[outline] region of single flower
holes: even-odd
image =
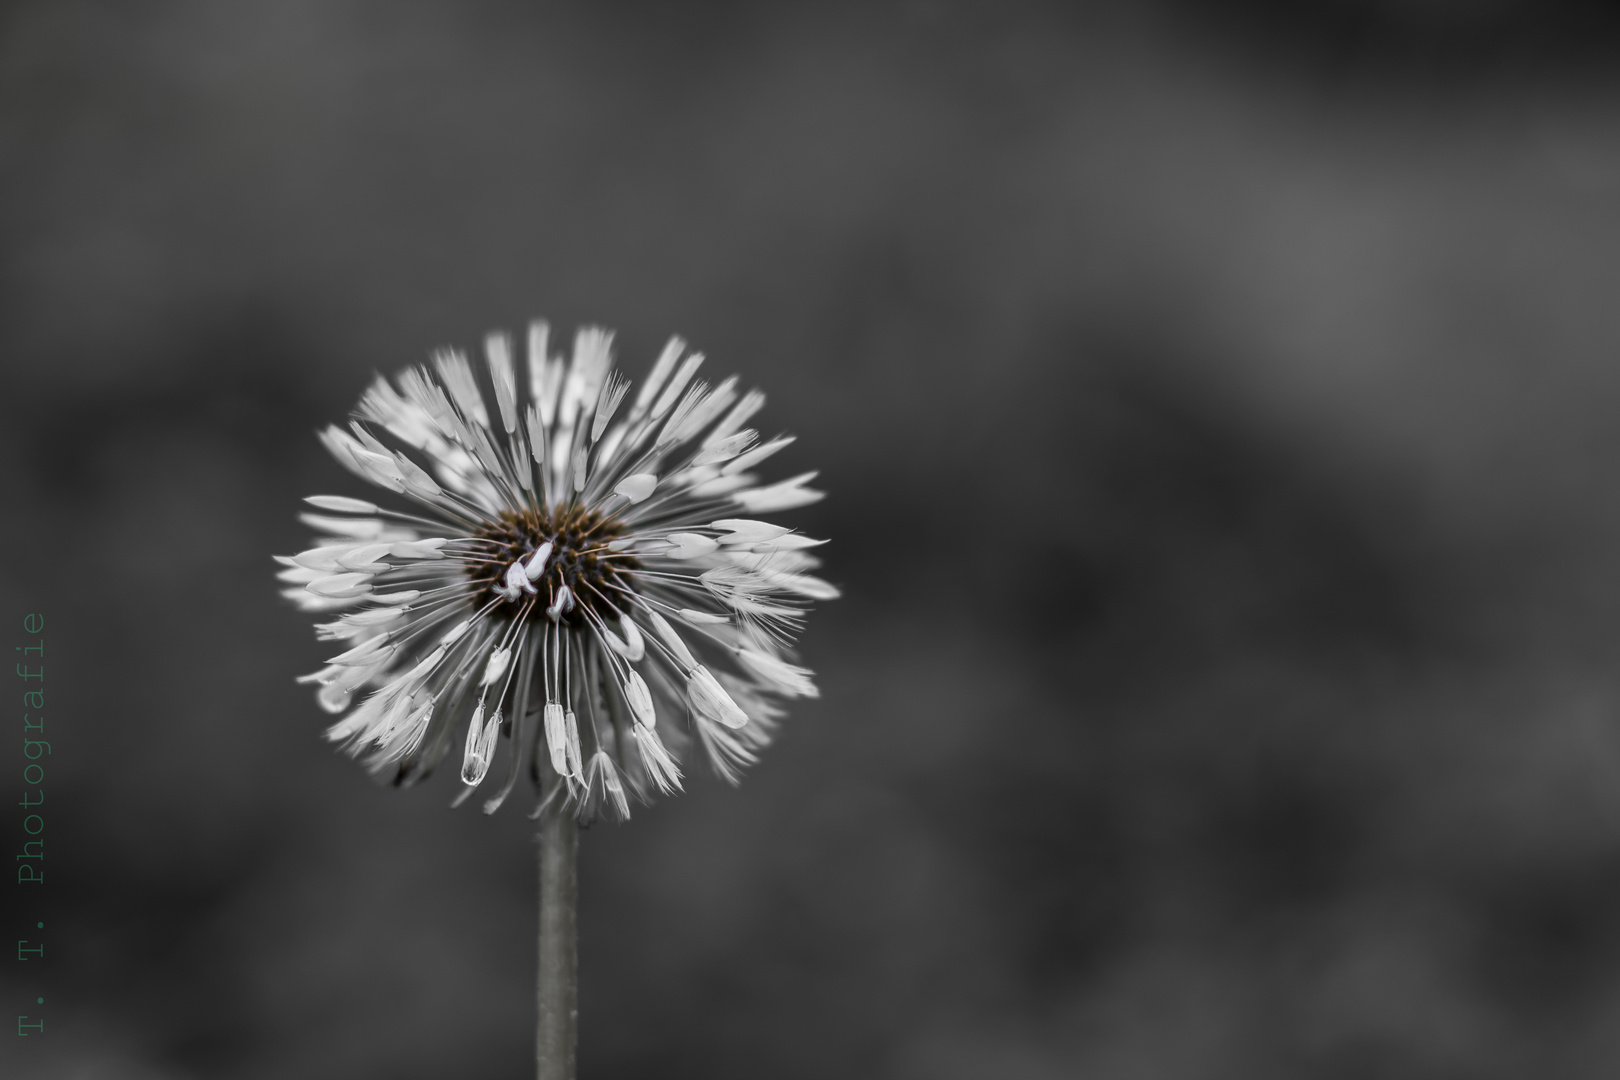
[[[316,630],[337,651],[325,668],[300,680],[318,685],[317,701],[338,718],[327,735],[399,784],[423,779],[448,753],[460,752],[461,801],[480,788],[503,755],[505,776],[483,804],[486,814],[501,806],[523,771],[580,816],[628,817],[630,798],[677,791],[694,747],[731,782],[770,740],[787,698],[816,696],[811,674],[789,652],[810,600],[835,598],[837,589],[813,574],[819,541],[759,518],[821,499],[807,484],[816,473],[763,484],[754,470],[793,439],[763,439],[747,425],[766,400],[758,391],[739,392],[735,377],[711,387],[695,377],[704,357],[672,338],[637,392],[612,366],[611,333],[590,327],[576,333],[570,358],[548,355],[548,326],[539,321],[529,328],[526,365],[503,334],[485,339],[483,373],[457,350],[370,385],[347,430],[333,425],[320,438],[350,472],[400,497],[401,509],[344,496],[314,496],[301,519],[321,532],[313,548],[280,561],[286,595],[305,610],[333,615]]]

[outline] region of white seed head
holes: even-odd
[[[604,624],[596,627],[596,631],[611,650],[621,656],[625,656],[628,651],[628,646],[620,636]]]
[[[596,405],[590,437],[590,441],[593,445],[598,441],[629,387],[630,382],[614,372],[603,385]]]
[[[628,616],[623,616],[620,621],[624,634],[627,649],[623,654],[626,659],[632,662],[640,661],[645,653],[645,642],[639,628]]]
[[[624,689],[625,694],[635,720],[650,729],[655,725],[655,714],[650,692],[644,680],[638,672],[631,670],[627,674]]]
[[[527,335],[527,358],[530,377],[530,397],[537,401],[543,397],[542,373],[548,357],[549,324],[543,320],[534,320],[529,325]]]
[[[491,653],[479,684],[486,686],[498,680],[505,672],[510,662],[512,653],[510,648],[500,648]]]
[[[337,565],[344,569],[369,573],[376,573],[390,568],[388,563],[379,561],[382,556],[389,553],[391,545],[386,543],[358,545],[337,556]]]
[[[715,446],[736,432],[754,415],[764,406],[766,398],[764,394],[757,390],[751,390],[744,394],[723,420],[719,422],[703,443],[705,447]]]
[[[811,471],[776,484],[737,492],[733,497],[735,501],[746,509],[755,512],[768,513],[800,507],[820,500],[826,494],[803,486],[816,476],[817,472]]]
[[[386,655],[392,649],[388,644],[387,635],[378,635],[363,641],[359,644],[329,659],[328,663],[338,665],[349,665],[369,663],[379,655]]]
[[[779,573],[772,576],[772,584],[777,589],[811,599],[824,601],[838,598],[841,594],[837,587],[826,581],[813,575],[792,573]]]
[[[352,688],[339,684],[333,683],[321,687],[317,694],[317,701],[324,710],[333,714],[341,713],[347,709],[352,699]]]
[[[634,504],[644,501],[652,492],[658,483],[658,478],[655,474],[643,472],[628,476],[615,487],[614,491]]]
[[[349,452],[364,477],[374,483],[396,492],[403,492],[405,488],[404,477],[394,456],[390,454],[371,451],[357,444],[350,448]]]
[[[392,454],[394,464],[400,476],[403,489],[421,499],[430,501],[442,494],[442,488],[433,480],[431,476],[402,454]]]
[[[505,431],[511,433],[516,429],[517,419],[515,388],[515,374],[511,351],[511,341],[506,335],[495,333],[487,336],[485,340],[485,354],[490,371],[498,405]]]
[[[662,794],[669,795],[681,790],[681,772],[655,731],[638,723],[633,729],[632,736],[636,743],[648,776]]]
[[[465,747],[461,776],[463,783],[470,787],[476,787],[484,779],[493,756],[495,742],[498,734],[500,715],[498,710],[492,714],[486,723],[483,719],[484,706],[481,702],[475,709],[469,725]]]
[[[757,432],[749,429],[729,436],[716,442],[711,446],[706,443],[704,449],[693,459],[693,466],[699,467],[728,461],[747,450],[757,437]]]
[[[395,558],[424,560],[445,558],[441,549],[449,542],[445,538],[428,538],[411,541],[397,541],[390,544],[388,553]]]
[[[442,660],[446,653],[446,647],[442,644],[421,660],[397,685],[415,682],[427,676]]]
[[[698,558],[713,553],[718,547],[717,541],[702,534],[690,532],[677,532],[670,534],[665,538],[670,547],[665,557],[685,560]]]
[[[736,653],[743,665],[757,674],[780,691],[793,696],[816,697],[820,694],[811,680],[812,673],[808,669],[795,665],[753,649],[739,648]]]
[[[743,473],[732,475],[719,475],[696,484],[692,487],[692,495],[700,497],[711,497],[730,494],[751,485],[755,479],[753,474]]]
[[[567,774],[583,783],[584,779],[580,739],[576,714],[571,710],[566,710],[564,720],[564,728]]]
[[[722,475],[731,475],[753,467],[767,459],[796,440],[795,436],[780,436],[738,457],[723,467]]]
[[[367,628],[376,628],[397,621],[403,613],[399,609],[385,608],[349,613],[342,616],[342,624],[348,627]]]
[[[753,545],[752,550],[758,552],[796,551],[820,546],[825,544],[829,541],[815,539],[799,534],[788,534]]]
[[[707,668],[700,665],[695,667],[688,678],[688,692],[693,705],[702,715],[732,728],[740,728],[747,724],[748,716],[733,700],[721,686]]]
[[[817,500],[810,472],[779,482],[768,471],[791,436],[764,441],[752,425],[765,397],[728,377],[711,386],[697,376],[705,358],[673,338],[638,389],[613,367],[610,331],[581,327],[568,355],[549,355],[549,326],[535,322],[520,356],[505,333],[488,334],[473,362],[460,350],[439,350],[428,365],[370,381],[348,426],[328,426],[319,436],[343,468],[395,496],[392,506],[340,495],[311,496],[300,518],[317,536],[305,551],[275,558],[278,588],[302,610],[321,613],[315,633],[333,659],[302,679],[333,718],[326,736],[396,783],[413,783],[435,769],[463,734],[459,804],[486,780],[504,730],[512,741],[511,769],[482,807],[499,808],[538,753],[551,762],[550,792],[580,818],[629,816],[629,795],[678,792],[686,754],[704,755],[721,776],[734,781],[770,739],[786,698],[816,694],[810,671],[786,660],[809,602],[838,595],[809,550],[821,544],[759,517]],[[653,727],[664,708],[683,723],[666,725],[667,745]],[[712,520],[729,503],[745,516]]]
[[[548,702],[543,708],[544,736],[553,768],[558,775],[565,776],[569,775],[567,756],[567,737],[565,729],[565,711],[560,703]]]
[[[724,519],[711,522],[710,527],[726,534],[719,539],[721,545],[741,545],[750,546],[772,540],[790,532],[786,527],[762,521],[743,519]]]
[[[650,414],[651,418],[655,420],[663,416],[671,407],[704,361],[704,354],[694,352],[683,361],[652,408]]]
[[[547,616],[555,622],[560,620],[561,616],[574,608],[575,604],[574,596],[569,586],[563,585],[558,588],[554,602],[546,610]]]
[[[611,805],[618,820],[627,820],[631,814],[625,791],[611,756],[601,749],[592,756],[587,782],[587,786],[599,777],[605,799]]]
[[[537,594],[537,590],[532,583],[532,579],[527,575],[524,563],[520,560],[514,562],[508,567],[504,576],[504,583],[508,594],[514,596],[519,593]]]
[[[657,611],[648,611],[648,618],[659,637],[686,668],[695,667],[697,662],[685,643],[665,619]]]
[[[552,553],[554,545],[552,541],[546,541],[530,556],[524,566],[524,572],[527,580],[531,582],[537,580],[545,570],[547,561]]]
[[[530,405],[525,413],[525,427],[533,463],[543,469],[545,465],[545,451],[546,439],[544,426],[536,405]],[[520,462],[519,466],[526,472],[532,471]]]
[[[314,576],[307,577],[305,581],[313,581],[325,576],[341,572],[337,557],[351,549],[351,544],[321,546],[302,552],[291,558],[295,566],[315,572]],[[295,580],[285,576],[283,580]]]
[[[659,393],[685,348],[685,342],[677,336],[672,336],[658,357],[639,391],[631,413],[632,419],[638,418],[647,412],[655,396]]]
[[[322,596],[332,598],[349,598],[361,596],[370,591],[371,587],[368,583],[371,575],[358,572],[331,574],[311,582],[305,586],[307,591]]]
[[[379,508],[374,504],[363,500],[339,496],[327,496],[319,495],[306,497],[305,501],[319,509],[334,512],[356,514],[376,514]]]

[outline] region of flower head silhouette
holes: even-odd
[[[581,818],[629,816],[631,798],[675,792],[694,751],[732,782],[770,740],[787,698],[817,695],[810,673],[789,652],[810,600],[834,598],[838,590],[814,575],[816,541],[760,517],[814,502],[823,494],[806,486],[815,472],[763,484],[753,470],[794,440],[786,435],[764,440],[749,424],[766,399],[729,378],[711,387],[696,377],[704,357],[672,338],[637,391],[613,366],[610,332],[581,328],[567,358],[549,355],[546,323],[529,327],[525,364],[506,335],[487,337],[482,372],[457,350],[369,386],[347,430],[331,425],[320,437],[335,458],[357,476],[402,497],[402,509],[344,496],[313,496],[303,520],[321,533],[313,548],[281,561],[285,594],[305,610],[332,616],[316,632],[338,650],[325,668],[300,680],[317,684],[320,705],[339,716],[327,735],[399,784],[417,781],[452,751],[460,751],[460,802],[482,786],[504,748],[505,778],[483,803],[486,814],[502,805],[522,771]]]

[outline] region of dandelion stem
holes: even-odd
[[[578,836],[574,815],[560,801],[542,813],[539,832],[539,920],[537,1018],[537,1080],[574,1080],[577,1012],[576,863]]]

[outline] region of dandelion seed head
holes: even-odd
[[[776,732],[785,699],[817,695],[812,676],[790,650],[811,601],[835,598],[837,587],[810,573],[820,561],[807,550],[823,543],[763,517],[817,501],[812,472],[772,483],[753,471],[794,441],[743,427],[764,406],[765,396],[726,378],[713,385],[695,376],[705,359],[672,337],[639,387],[613,367],[612,333],[588,326],[574,335],[571,355],[553,355],[550,327],[535,321],[524,336],[486,335],[479,365],[454,348],[367,388],[347,429],[332,424],[319,437],[342,467],[391,497],[311,496],[301,519],[319,534],[308,551],[276,558],[285,596],[306,611],[323,614],[316,637],[338,643],[326,667],[298,680],[315,685],[319,706],[336,717],[326,736],[396,783],[416,783],[460,750],[458,806],[486,781],[495,792],[482,806],[493,813],[525,773],[542,789],[541,807],[558,798],[582,817],[627,818],[630,801],[677,793],[693,756],[733,783]]]

